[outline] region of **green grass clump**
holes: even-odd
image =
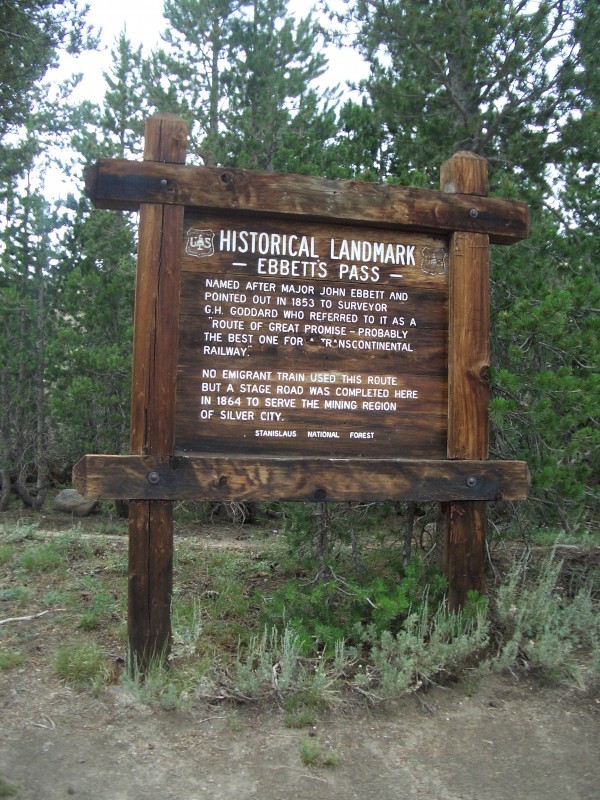
[[[33,574],[38,574],[56,570],[66,565],[67,550],[64,540],[58,539],[54,541],[30,545],[21,555],[18,560],[19,567],[26,572]]]
[[[17,795],[18,789],[17,787],[7,781],[1,773],[0,775],[0,798],[12,797]]]
[[[310,726],[315,724],[316,718],[314,710],[302,707],[291,711],[284,711],[283,717],[283,721],[286,727],[293,729],[299,729]]]
[[[110,670],[105,657],[100,647],[95,642],[81,642],[70,644],[58,649],[55,656],[55,670],[59,677],[73,685],[76,689],[80,690],[90,687],[95,691],[99,691],[108,681],[110,677]]]
[[[328,749],[314,737],[305,737],[300,744],[300,758],[303,763],[308,766],[337,766],[340,762],[340,758],[336,753]]]
[[[4,564],[9,562],[12,558],[16,550],[16,546],[12,544],[2,544],[0,547],[0,564]]]
[[[42,595],[41,600],[44,606],[50,607],[57,606],[64,606],[67,601],[67,594],[61,590],[50,589]]]
[[[20,652],[16,651],[2,651],[0,654],[0,671],[7,671],[16,667],[20,666],[24,663],[25,659],[24,655]]]
[[[120,682],[123,688],[135,697],[139,702],[159,707],[166,711],[171,711],[184,708],[188,703],[197,684],[197,676],[190,674],[184,670],[171,669],[164,658],[157,657],[150,662],[144,674],[135,666],[127,670],[121,677]]]
[[[114,618],[118,618],[119,601],[115,594],[106,586],[102,580],[95,576],[84,576],[79,583],[80,589],[77,604],[78,608],[84,605],[77,627],[85,631],[90,631],[105,627]]]
[[[0,600],[12,602],[23,603],[30,599],[32,592],[27,587],[17,586],[16,586],[0,590]]]
[[[301,728],[316,724],[315,723],[318,713],[326,710],[328,703],[322,694],[320,694],[316,685],[312,687],[304,687],[292,692],[285,700],[283,707],[283,720],[285,725],[290,728]]]

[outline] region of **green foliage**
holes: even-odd
[[[57,220],[49,206],[32,187],[33,156],[22,166],[30,178],[22,189],[14,178],[5,185],[0,184],[0,193],[6,196],[5,214],[0,231],[0,468],[2,479],[2,491],[0,495],[0,510],[8,509],[11,486],[17,492],[25,504],[39,508],[45,499],[47,474],[47,448],[48,440],[45,409],[46,388],[44,382],[45,349],[50,329],[47,311],[48,275],[55,259],[50,236],[57,226]]]
[[[489,623],[483,613],[453,614],[442,604],[433,613],[426,601],[419,611],[409,614],[398,633],[394,634],[390,631],[376,632],[371,628],[364,637],[364,643],[370,647],[369,665],[355,676],[356,684],[364,691],[375,693],[379,698],[394,697],[412,691],[444,672],[455,672],[474,660],[484,651],[489,639]]]
[[[600,302],[600,288],[588,257],[569,236],[556,231],[552,221],[544,217],[528,242],[495,256],[496,274],[492,336],[496,362],[501,365],[492,373],[493,389],[491,415],[495,457],[526,459],[532,473],[532,504],[528,511],[549,526],[559,522],[567,531],[593,529],[600,505],[596,477],[600,468],[600,435],[595,421],[600,413],[600,341],[597,309]],[[546,262],[543,272],[532,276],[526,265],[534,253]]]
[[[525,459],[531,467],[533,504],[524,513],[537,523],[558,524],[571,531],[589,529],[598,513],[598,343],[598,177],[598,40],[600,21],[597,4],[582,2],[528,5],[519,2],[470,4],[457,0],[446,3],[353,0],[343,17],[358,23],[357,45],[371,68],[360,100],[345,107],[340,118],[344,131],[338,140],[339,162],[355,174],[419,186],[437,187],[440,164],[458,149],[470,150],[488,157],[492,194],[528,200],[533,212],[533,235],[514,248],[499,247],[493,254],[492,287],[492,341],[493,349],[492,452],[495,457]]]
[[[517,665],[525,665],[542,673],[546,678],[557,680],[570,679],[582,683],[586,670],[597,671],[600,663],[600,610],[595,592],[598,588],[588,583],[578,589],[572,598],[565,597],[560,585],[561,564],[551,553],[536,570],[527,556],[516,562],[506,580],[498,589],[495,606],[496,620],[502,632],[503,643],[492,663],[495,668],[500,669]],[[583,655],[591,653],[591,658],[585,659]]]
[[[165,47],[149,58],[144,67],[147,90],[157,110],[177,113],[190,123],[190,152],[193,157],[200,158],[206,166],[215,166],[225,160],[223,133],[226,116],[228,87],[230,82],[231,64],[236,48],[233,29],[246,3],[241,0],[165,0],[164,14],[169,24],[163,35]]]
[[[163,36],[165,47],[146,62],[145,71],[149,94],[158,110],[177,112],[191,123],[190,153],[209,167],[221,164],[267,170],[290,171],[315,174],[328,167],[327,149],[322,145],[336,136],[335,113],[331,106],[332,98],[311,88],[311,83],[322,74],[326,62],[320,46],[324,36],[310,13],[297,21],[290,15],[286,0],[169,0],[164,6],[169,25]]]
[[[322,744],[315,737],[305,737],[300,744],[300,758],[303,763],[308,766],[335,766],[339,764],[340,760],[339,756],[334,752]]]
[[[326,710],[328,706],[327,700],[318,690],[318,685],[312,686],[307,685],[299,687],[288,695],[285,699],[283,705],[284,712],[283,719],[286,726],[292,728],[301,728],[314,724],[317,714]]]
[[[360,52],[369,64],[369,75],[344,102],[317,83],[327,65],[323,47],[330,35],[311,12],[297,19],[285,0],[167,0],[162,50],[144,58],[123,33],[115,43],[103,102],[73,107],[68,88],[42,87],[42,81],[62,51],[77,52],[93,43],[82,6],[73,1],[6,0],[0,11],[0,36],[4,56],[0,71],[0,193],[2,200],[0,248],[0,508],[7,509],[11,490],[30,506],[41,507],[49,484],[85,452],[122,453],[128,442],[132,318],[136,225],[126,214],[92,210],[73,176],[73,195],[52,208],[42,189],[51,146],[77,148],[77,170],[101,156],[139,157],[143,119],[155,110],[178,112],[191,123],[190,161],[433,187],[438,185],[439,165],[459,147],[488,157],[492,195],[527,199],[532,209],[533,233],[525,243],[492,251],[492,456],[528,461],[532,475],[532,502],[525,507],[498,507],[497,519],[509,511],[525,531],[532,525],[560,526],[573,534],[591,532],[598,514],[599,432],[598,228],[600,201],[598,88],[600,20],[597,3],[575,0],[559,4],[452,0],[446,3],[357,0],[343,4],[345,42]],[[381,617],[393,617],[396,600],[378,601]],[[333,527],[336,546],[351,535]],[[334,568],[327,553],[322,568]]]
[[[202,611],[200,601],[196,598],[191,602],[185,602],[179,598],[174,601],[172,609],[172,637],[173,643],[172,658],[176,659],[182,656],[195,654],[203,632]]]
[[[112,54],[112,73],[104,73],[107,89],[104,100],[101,123],[103,131],[103,153],[104,157],[128,158],[139,157],[142,153],[142,141],[145,119],[152,111],[146,99],[143,83],[143,63],[141,46],[134,50],[125,34],[121,31]]]
[[[0,653],[0,672],[10,670],[22,665],[25,661],[25,655],[19,651],[5,650]]]
[[[35,574],[57,570],[66,566],[68,550],[67,542],[63,539],[58,539],[53,541],[34,544],[28,546],[21,555],[18,560],[19,567],[27,572]]]
[[[361,582],[345,578],[317,581],[310,584],[298,579],[289,580],[275,592],[263,614],[269,624],[286,625],[296,632],[306,650],[311,653],[315,648],[331,654],[340,640],[351,645],[361,641],[364,631],[368,629],[378,634],[384,631],[398,631],[409,614],[430,598],[436,602],[441,601],[445,587],[445,579],[433,570],[426,567],[420,559],[414,558],[405,569],[404,574],[386,579],[380,576],[366,578]]]
[[[121,679],[122,688],[140,701],[172,710],[206,698],[229,698],[232,702],[264,699],[278,702],[286,726],[297,729],[312,725],[319,716],[349,696],[377,702],[453,676],[505,669],[535,671],[536,677],[588,686],[600,672],[600,617],[597,598],[599,574],[590,572],[588,580],[577,576],[585,570],[579,559],[568,572],[552,557],[537,566],[531,558],[516,563],[504,582],[500,582],[489,600],[472,592],[461,614],[450,613],[438,595],[444,585],[415,558],[404,572],[398,565],[382,567],[381,553],[366,553],[364,579],[339,576],[344,565],[352,575],[353,562],[336,561],[337,576],[326,582],[286,581],[277,560],[281,549],[272,542],[271,559],[266,561],[254,552],[209,551],[186,538],[184,557],[177,562],[172,613],[173,643],[171,656],[152,663],[146,679],[135,670]],[[52,616],[51,630],[77,626],[80,632],[62,647],[55,660],[55,672],[80,690],[98,691],[117,678],[118,669],[103,655],[127,648],[122,626],[125,585],[110,568],[117,546],[123,556],[126,542],[96,543],[74,530],[48,542],[61,553],[64,572],[26,572],[27,590],[18,588],[22,555],[47,543],[26,536],[10,542],[17,550],[2,567],[9,588],[0,591],[4,618],[32,612],[32,608],[66,608],[68,613]],[[28,650],[31,625],[44,632],[44,627],[37,621],[12,627],[13,640],[0,659],[0,670],[19,669]],[[16,610],[27,601],[26,612]],[[288,609],[297,611],[293,621]]]
[[[7,601],[19,603],[25,603],[31,598],[31,591],[25,587],[16,586],[0,590],[0,601]]]
[[[56,674],[79,690],[90,688],[95,691],[99,691],[108,682],[111,672],[101,648],[96,643],[83,641],[68,644],[58,649],[55,655],[54,667]]]
[[[68,245],[72,259],[64,262],[56,303],[63,322],[48,348],[48,375],[53,388],[50,409],[52,430],[61,442],[61,457],[72,464],[87,452],[120,453],[128,444],[134,276],[134,245],[132,228],[126,216],[115,212],[89,211],[86,206],[79,206]]]
[[[14,490],[26,505],[40,508],[45,500],[49,468],[48,461],[49,437],[46,414],[45,347],[54,327],[46,309],[52,297],[52,277],[57,258],[59,216],[43,195],[41,173],[50,163],[49,149],[65,145],[70,123],[63,90],[42,85],[49,68],[56,66],[60,52],[76,53],[95,44],[85,21],[87,9],[79,7],[75,0],[7,0],[0,6],[0,38],[3,55],[0,71],[0,197],[2,201],[2,221],[0,232],[0,467],[1,480],[0,511],[8,508],[10,491]]]
[[[79,583],[78,590],[77,606],[83,609],[77,626],[80,630],[87,631],[95,630],[100,627],[105,627],[110,620],[119,618],[118,607],[118,599],[112,591],[100,580],[94,576],[84,576]]]
[[[7,781],[0,772],[0,797],[12,797],[17,795],[18,791],[18,787],[14,785]]]
[[[0,565],[9,562],[12,558],[16,550],[15,545],[11,544],[2,544],[0,547]]]
[[[355,178],[366,181],[378,181],[387,179],[387,164],[385,150],[385,135],[381,120],[377,111],[365,96],[359,103],[350,99],[345,102],[340,111],[338,121],[338,133],[331,147],[333,164],[325,176],[332,178]]]
[[[40,84],[48,69],[56,63],[59,51],[74,53],[96,44],[85,21],[86,9],[80,7],[76,0],[3,0],[0,9],[0,39],[3,56],[0,71],[0,156],[5,167],[4,137],[26,123],[30,113],[32,96],[40,89]],[[4,178],[0,170],[0,182]]]
[[[310,15],[296,22],[288,13],[286,0],[250,0],[248,12],[234,20],[232,33],[235,44],[229,81],[230,93],[228,160],[237,166],[263,170],[288,170],[280,151],[280,138],[295,123],[301,131],[319,115],[315,94],[308,91],[309,84],[323,73],[326,59],[318,46],[319,29]],[[293,134],[287,138],[287,148],[298,151],[298,145],[302,146],[302,139],[293,139]],[[291,110],[297,103],[298,109],[296,113]]]
[[[347,14],[360,24],[356,43],[372,69],[363,85],[386,137],[387,171],[405,183],[413,183],[414,172],[427,176],[430,182],[437,183],[439,166],[454,150],[472,150],[493,159],[494,166],[519,165],[519,171],[538,182],[550,131],[561,107],[549,90],[555,82],[546,64],[560,53],[560,37],[555,35],[566,23],[566,9],[542,3],[532,11],[519,2],[497,3],[487,0],[475,5],[456,0],[445,3],[415,2],[405,3],[376,0],[355,0]]]
[[[171,711],[185,707],[189,699],[184,676],[175,677],[163,658],[155,658],[143,675],[136,669],[128,671],[121,676],[121,685],[123,689],[131,694],[140,702],[158,706],[166,711]]]
[[[67,601],[67,596],[64,592],[57,590],[50,590],[42,595],[41,600],[44,606],[48,607],[57,606],[64,606]]]

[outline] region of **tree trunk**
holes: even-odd
[[[327,503],[323,502],[315,502],[316,528],[316,547],[318,564],[319,568],[318,575],[318,580],[325,580],[330,577],[331,571],[327,563],[327,557],[329,553],[329,516]]]

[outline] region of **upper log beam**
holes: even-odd
[[[511,244],[528,237],[530,227],[527,204],[519,201],[355,181],[329,180],[321,178],[223,168],[195,167],[175,164],[102,159],[86,172],[86,192],[97,208],[136,211],[142,203],[174,204],[201,208],[208,211],[221,210],[292,217],[300,220],[389,227],[441,233],[459,230],[488,234],[492,243]]]

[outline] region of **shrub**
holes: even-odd
[[[491,662],[495,670],[520,665],[541,671],[546,677],[557,680],[570,678],[582,683],[584,675],[584,652],[591,654],[587,670],[597,671],[600,660],[600,613],[590,585],[586,584],[580,587],[571,600],[562,595],[559,584],[562,562],[555,560],[553,551],[536,571],[533,567],[529,555],[515,562],[506,580],[498,589],[495,606],[496,622],[500,629],[503,641],[498,653]]]
[[[409,614],[398,633],[394,634],[390,631],[379,632],[371,626],[364,636],[364,643],[368,649],[368,662],[363,671],[359,671],[355,678],[355,685],[363,691],[375,695],[380,699],[394,697],[409,691],[413,691],[442,673],[455,672],[478,657],[487,645],[489,637],[489,623],[484,612],[479,609],[472,613],[454,613],[448,611],[445,605],[441,605],[431,615],[429,606],[426,601],[418,611]]]
[[[426,596],[428,605],[440,603],[446,583],[444,578],[426,565],[422,559],[414,557],[401,575],[371,577],[362,581],[337,577],[309,584],[297,579],[287,581],[271,598],[263,616],[267,625],[288,626],[297,634],[306,654],[319,650],[332,654],[340,640],[352,645],[359,643],[367,627],[379,635],[385,631],[398,632],[410,612],[419,608]]]

